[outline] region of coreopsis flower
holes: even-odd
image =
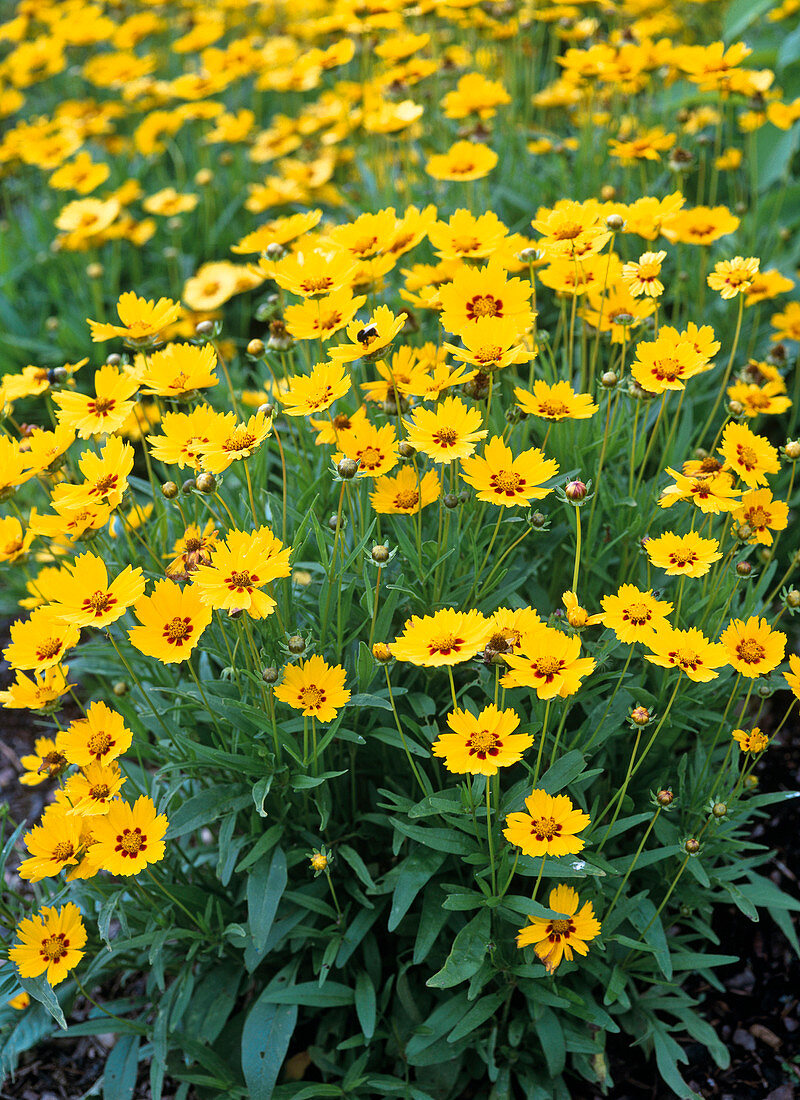
[[[103,559],[92,553],[87,552],[77,557],[72,565],[65,565],[58,595],[50,606],[64,621],[78,627],[93,626],[98,628],[107,626],[123,616],[127,610],[144,593],[145,583],[142,569],[128,566],[110,583],[107,569]]]
[[[176,464],[182,469],[188,466],[198,471],[202,464],[203,448],[210,443],[211,437],[218,426],[218,414],[209,404],[199,405],[188,413],[180,412],[167,412],[161,422],[162,434],[148,436],[147,441],[151,455],[156,459],[168,465]]]
[[[780,472],[780,461],[778,451],[763,437],[754,433],[744,424],[731,422],[726,425],[718,452],[725,457],[725,468],[735,471],[750,489],[767,484],[767,475]]]
[[[0,438],[0,500],[4,500],[11,496],[17,488],[35,475],[36,471],[32,464],[30,455],[22,451],[18,442],[2,434]]]
[[[80,911],[74,903],[69,902],[60,908],[46,907],[33,917],[23,919],[15,930],[19,943],[9,948],[9,957],[16,965],[21,978],[44,976],[51,986],[59,984],[80,961],[84,954],[83,948],[87,938]]]
[[[455,88],[444,95],[440,103],[447,118],[457,120],[466,118],[472,114],[483,120],[494,117],[497,107],[512,102],[509,93],[499,81],[488,80],[481,72],[470,72],[460,77]]]
[[[135,627],[128,632],[131,644],[143,653],[165,664],[179,662],[187,658],[197,644],[203,632],[212,620],[212,608],[203,603],[198,592],[192,586],[182,589],[171,580],[157,580],[151,595],[142,596],[132,608],[141,625]]]
[[[110,802],[106,814],[92,820],[92,843],[87,856],[92,869],[104,869],[112,874],[128,876],[136,875],[149,865],[162,860],[165,849],[164,836],[168,826],[167,816],[157,814],[156,807],[148,797],[140,796],[132,806],[121,799]],[[77,816],[70,820],[81,820]]]
[[[382,360],[375,363],[375,370],[378,376],[377,380],[364,383],[361,387],[365,400],[371,402],[381,402],[392,401],[397,405],[402,403],[398,398],[423,397],[428,391],[430,363],[420,358],[418,349],[402,346],[392,355],[391,366]]]
[[[748,731],[738,728],[732,731],[732,738],[739,745],[740,749],[743,753],[757,754],[763,751],[769,744],[769,737],[757,726]]]
[[[116,797],[126,780],[116,762],[106,763],[93,762],[77,773],[69,777],[56,795],[57,804],[67,807],[68,813],[73,816],[92,817],[107,813],[112,800]]]
[[[749,290],[759,270],[760,260],[755,257],[744,258],[738,256],[729,261],[720,261],[715,264],[714,271],[707,276],[707,283],[710,288],[718,291],[723,299],[730,299]]]
[[[53,665],[40,672],[34,672],[32,678],[16,670],[15,679],[7,689],[0,692],[0,704],[7,709],[25,709],[46,711],[53,708],[59,699],[73,686],[67,683],[68,666]]]
[[[351,343],[333,346],[329,351],[330,359],[342,363],[350,363],[362,358],[373,359],[383,356],[390,347],[397,335],[404,326],[406,319],[405,312],[396,317],[386,305],[380,305],[373,312],[368,322],[363,324],[357,320],[349,323],[346,328],[346,335]]]
[[[45,566],[38,571],[35,577],[26,582],[26,589],[31,595],[18,601],[20,607],[30,610],[46,605],[56,600],[60,592],[62,579],[66,574],[66,566]]]
[[[318,340],[327,341],[336,333],[350,324],[358,311],[366,302],[366,296],[361,295],[354,297],[349,287],[341,287],[325,297],[314,300],[308,300],[286,307],[284,315],[287,330],[291,336],[298,340]]]
[[[619,640],[624,643],[629,644],[648,641],[653,631],[659,629],[667,623],[667,616],[673,611],[673,605],[668,601],[658,600],[651,590],[643,591],[631,584],[623,584],[615,595],[604,596],[601,601],[603,609],[602,621],[603,625],[613,630]]]
[[[624,264],[621,274],[621,278],[633,297],[644,295],[655,298],[661,296],[664,291],[664,285],[660,280],[661,266],[667,254],[664,250],[657,252],[644,252],[637,261]]]
[[[396,475],[385,475],[376,479],[374,488],[369,497],[371,506],[376,513],[393,515],[402,514],[408,515],[415,514],[438,499],[441,493],[441,484],[437,474],[433,469],[420,476],[411,466],[403,466]]]
[[[365,406],[361,406],[353,413],[342,412],[328,418],[316,419],[310,417],[310,424],[317,433],[315,441],[316,446],[328,445],[339,446],[347,433],[363,425],[367,420],[367,412]]]
[[[529,634],[542,623],[541,617],[535,609],[528,607],[515,609],[499,608],[488,618],[488,634],[484,650],[484,659],[497,657],[525,648],[526,640]]]
[[[80,393],[63,390],[52,392],[52,399],[58,410],[56,414],[59,425],[76,431],[82,439],[87,439],[94,435],[114,433],[120,428],[130,414],[137,402],[128,399],[138,390],[139,384],[135,376],[123,372],[112,366],[104,365],[95,374],[95,395],[91,396]]]
[[[552,209],[540,208],[531,224],[541,235],[536,247],[552,255],[573,259],[599,253],[612,235],[601,216],[601,205],[592,199],[582,203],[562,199]]]
[[[574,392],[569,382],[563,381],[548,383],[540,378],[533,382],[532,393],[520,387],[516,387],[514,391],[517,406],[527,414],[550,420],[575,419],[588,419],[599,410],[591,395]]]
[[[85,198],[67,203],[60,211],[55,220],[56,227],[62,230],[67,235],[62,239],[62,246],[81,251],[89,239],[96,238],[110,227],[120,214],[121,208],[120,203],[114,198],[103,200],[95,198]]]
[[[686,380],[708,369],[709,363],[676,330],[664,325],[655,341],[638,343],[635,350],[635,358],[631,365],[631,374],[642,387],[652,393],[661,394],[668,390],[683,389]]]
[[[674,480],[674,484],[667,486],[662,491],[657,504],[662,508],[669,508],[681,500],[691,500],[702,513],[712,515],[733,511],[739,506],[739,490],[733,488],[733,481],[726,471],[715,475],[704,475],[688,477],[668,467],[666,471]]]
[[[4,562],[13,563],[26,555],[35,536],[34,532],[29,528],[24,531],[19,519],[13,516],[2,516],[0,520],[0,563]]]
[[[33,670],[39,673],[60,663],[66,652],[78,643],[81,631],[78,626],[64,622],[58,612],[48,607],[42,607],[34,610],[27,620],[16,620],[10,627],[10,644],[2,653],[14,670]]]
[[[741,381],[728,386],[727,395],[729,399],[742,405],[746,416],[753,418],[761,414],[776,415],[786,411],[792,406],[792,400],[785,395],[785,384],[781,381],[773,381],[767,382],[762,386]]]
[[[484,616],[475,609],[465,612],[450,608],[445,608],[427,616],[414,616],[405,623],[403,632],[392,645],[392,654],[396,660],[408,662],[418,666],[435,667],[458,664],[471,659],[482,649],[487,637],[488,624]]]
[[[466,458],[473,453],[478,442],[486,437],[488,431],[481,428],[483,419],[479,409],[467,407],[458,397],[446,397],[434,410],[418,408],[411,419],[402,421],[407,433],[407,441],[417,450],[427,455],[436,463],[443,463]]]
[[[76,434],[73,429],[59,424],[54,431],[48,431],[38,428],[34,428],[24,441],[24,445],[34,470],[39,474],[55,472],[62,466],[65,454],[76,438]]]
[[[517,323],[518,331],[523,331],[532,322],[531,285],[518,278],[508,279],[506,271],[494,257],[484,266],[478,268],[463,266],[457,270],[451,282],[444,284],[439,291],[441,310],[440,319],[443,327],[449,332],[459,335],[483,318],[513,318]]]
[[[166,217],[172,217],[195,209],[199,200],[197,194],[179,193],[172,187],[167,187],[145,198],[142,202],[143,209],[148,213]]]
[[[120,297],[117,304],[117,311],[122,325],[118,326],[88,320],[93,342],[101,342],[118,336],[134,346],[150,344],[167,326],[178,320],[181,313],[181,305],[167,298],[161,298],[156,301],[139,298],[134,292],[125,292]]]
[[[20,783],[27,786],[35,786],[50,779],[57,778],[68,766],[70,762],[63,750],[63,743],[64,735],[63,731],[58,731],[55,739],[48,737],[40,737],[35,740],[35,752],[24,755],[19,759],[24,771],[19,778]]]
[[[146,356],[137,357],[138,379],[142,393],[180,400],[188,398],[199,390],[215,386],[220,382],[216,374],[217,356],[213,345],[209,343],[202,346],[191,344],[173,343]]]
[[[786,529],[788,522],[788,506],[785,502],[774,499],[769,488],[752,489],[742,495],[739,508],[733,512],[733,519],[740,524],[748,526],[752,532],[749,542],[770,546],[773,542],[772,531],[780,531]]]
[[[390,207],[375,213],[363,213],[352,222],[337,226],[326,237],[327,244],[357,260],[367,260],[382,253],[394,231],[397,219],[395,208]]]
[[[344,457],[359,461],[357,476],[379,478],[389,473],[397,464],[399,460],[397,448],[398,443],[394,427],[390,424],[378,426],[366,420],[362,424],[342,436],[340,440],[340,448],[334,456],[334,462],[338,462]]]
[[[415,248],[428,234],[429,229],[437,219],[437,209],[434,204],[429,204],[425,207],[420,209],[413,205],[408,206],[401,217],[397,218],[391,240],[383,251],[385,255],[397,258]]]
[[[498,164],[498,155],[486,145],[482,143],[462,140],[454,143],[446,153],[430,155],[425,166],[426,173],[433,178],[444,181],[464,181],[484,178]]]
[[[339,250],[317,248],[289,254],[277,261],[262,258],[259,263],[259,269],[262,274],[274,280],[280,287],[300,297],[311,300],[324,297],[335,290],[351,286],[351,279],[357,268],[356,260]]]
[[[76,512],[87,506],[107,505],[111,509],[116,508],[121,502],[128,485],[128,477],[133,468],[134,456],[133,448],[116,436],[111,436],[105,442],[99,455],[92,451],[83,451],[77,464],[85,479],[83,483],[75,485],[60,483],[53,492],[51,502],[57,511],[66,510]]]
[[[548,905],[552,911],[564,915],[556,918],[542,918],[528,915],[529,924],[520,929],[516,941],[518,948],[533,945],[536,954],[545,965],[551,975],[564,959],[572,961],[574,951],[584,957],[588,952],[587,944],[599,935],[601,926],[595,915],[592,903],[587,901],[579,910],[579,895],[571,886],[561,884],[549,892]]]
[[[665,624],[657,629],[646,643],[652,652],[645,655],[645,659],[663,668],[677,668],[682,671],[694,682],[707,682],[716,678],[718,674],[716,670],[728,663],[727,652],[719,643],[712,643],[696,628],[681,630]]]
[[[724,206],[711,207],[697,206],[692,208],[679,210],[665,219],[662,224],[662,234],[673,243],[685,243],[697,245],[708,245],[724,236],[735,232],[740,224],[740,218],[734,215]]]
[[[524,342],[524,332],[518,318],[499,318],[483,317],[462,331],[460,335],[464,348],[446,342],[443,347],[459,361],[473,365],[486,374],[516,363],[528,362],[535,357],[535,352],[529,351]]]
[[[771,628],[766,620],[752,615],[746,622],[736,619],[732,620],[720,636],[720,642],[727,654],[727,662],[746,678],[753,678],[764,675],[774,670],[783,660],[786,642],[786,635]]]
[[[509,842],[522,850],[524,854],[532,857],[572,855],[582,851],[585,842],[576,835],[590,824],[590,816],[575,807],[567,795],[551,795],[540,789],[534,789],[525,801],[526,813],[512,813],[507,816],[504,835]]]
[[[329,666],[321,656],[315,654],[296,665],[289,665],[285,668],[283,681],[273,689],[277,699],[302,712],[304,716],[313,717],[324,723],[334,721],[339,709],[345,706],[351,694],[345,687],[346,673],[341,665]]]
[[[301,213],[285,216],[266,222],[240,240],[236,245],[232,246],[231,251],[240,254],[265,253],[270,244],[285,245],[302,236],[317,225],[322,217],[322,209],[315,209]]]
[[[655,312],[657,305],[656,300],[646,296],[634,298],[625,284],[619,282],[613,285],[608,285],[604,295],[602,283],[599,287],[595,285],[588,287],[584,305],[578,309],[578,315],[603,332],[610,332],[612,344],[630,343],[630,332]]]
[[[604,617],[600,614],[590,615],[588,611],[581,605],[576,593],[572,591],[567,591],[562,594],[562,600],[566,613],[566,620],[573,629],[581,630],[588,626],[596,625],[601,622]]]
[[[232,412],[218,414],[208,441],[198,446],[204,470],[216,474],[224,472],[234,461],[249,458],[255,453],[272,432],[272,417],[263,411],[259,411],[245,422],[237,423],[236,415]]]
[[[773,268],[766,271],[758,271],[746,292],[745,306],[748,307],[762,301],[770,300],[794,288],[794,281]]]
[[[48,181],[48,186],[58,190],[76,191],[82,195],[87,195],[93,191],[108,178],[110,171],[109,164],[93,161],[90,154],[84,151],[79,153],[74,159],[63,165],[52,174]]]
[[[576,259],[558,255],[548,258],[547,265],[540,270],[538,276],[539,282],[553,290],[559,295],[576,296],[582,297],[599,288],[602,294],[602,287],[616,284],[619,280],[622,266],[616,252],[609,255],[592,254]]]
[[[580,657],[581,643],[577,636],[570,636],[543,624],[531,629],[521,643],[521,652],[504,655],[510,670],[502,677],[501,684],[507,688],[526,687],[536,690],[539,699],[565,698],[577,692],[580,688],[582,679],[592,673],[596,666],[595,659]]]
[[[70,763],[84,769],[94,762],[107,764],[126,753],[132,742],[132,732],[125,724],[123,716],[109,707],[103,701],[90,704],[83,719],[76,719],[60,734],[58,743]]]
[[[684,576],[697,577],[704,576],[709,570],[712,564],[722,558],[718,541],[712,538],[706,539],[694,531],[681,536],[667,531],[659,537],[647,539],[644,548],[651,563],[664,570],[669,576]]]
[[[494,253],[507,234],[507,228],[494,213],[489,212],[476,216],[464,208],[455,211],[447,222],[437,221],[429,228],[428,237],[439,258],[443,260],[487,259]]]
[[[51,804],[45,810],[40,820],[22,839],[30,856],[22,862],[18,870],[19,877],[24,880],[35,882],[58,875],[65,867],[76,865],[83,845],[82,825],[80,819],[68,814],[68,808],[57,804]]]
[[[209,519],[203,528],[196,525],[189,525],[182,536],[175,541],[171,553],[164,556],[172,559],[165,571],[168,576],[174,579],[187,579],[201,564],[207,564],[211,559],[211,553],[218,541],[218,533],[213,519]]]
[[[521,759],[523,753],[533,742],[533,735],[513,733],[519,724],[519,716],[511,709],[501,710],[490,704],[477,715],[461,709],[455,709],[447,715],[447,723],[453,733],[441,734],[432,746],[432,755],[444,758],[445,766],[449,771],[459,774],[479,774],[488,776],[496,774],[500,768],[516,763]]]
[[[559,467],[555,459],[546,459],[542,451],[537,448],[532,448],[515,457],[510,449],[499,436],[494,436],[486,443],[482,456],[475,455],[461,460],[462,480],[476,489],[478,500],[505,507],[525,506],[533,500],[542,499],[553,490],[545,486],[545,482],[557,475]]]
[[[295,375],[290,380],[289,389],[277,395],[281,404],[285,406],[286,414],[292,416],[302,416],[321,411],[328,408],[338,399],[343,396],[351,389],[351,379],[340,361],[331,363],[318,363],[312,367],[310,375]]]
[[[267,527],[263,527],[253,532],[229,531],[224,542],[211,551],[209,562],[198,567],[193,576],[193,587],[197,589],[202,601],[215,610],[245,611],[254,619],[263,618],[272,613],[276,605],[275,600],[261,589],[273,580],[290,575],[289,559],[292,548],[284,546]]]
[[[774,330],[771,335],[772,342],[778,342],[784,340],[791,340],[800,343],[800,301],[787,302],[785,310],[772,315],[769,320]]]
[[[677,139],[675,133],[667,133],[661,125],[647,129],[640,134],[622,139],[609,139],[608,143],[610,155],[625,165],[632,165],[639,161],[646,160],[656,161],[660,159],[660,153],[673,147]]]
[[[790,671],[783,673],[787,686],[792,692],[796,698],[800,699],[800,657],[793,653],[788,656]]]

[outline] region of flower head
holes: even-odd
[[[438,475],[434,470],[428,471],[420,477],[412,467],[404,465],[396,475],[383,475],[376,480],[374,489],[370,494],[370,502],[376,514],[413,515],[440,497],[441,487]]]
[[[786,635],[771,628],[766,620],[753,615],[746,622],[737,619],[732,621],[720,637],[720,642],[727,654],[728,663],[744,676],[748,678],[754,678],[771,672],[779,665],[783,658],[786,644]]]
[[[556,856],[576,854],[584,848],[584,841],[576,835],[590,824],[589,815],[574,807],[569,797],[565,795],[552,796],[542,790],[535,789],[525,801],[527,813],[512,813],[507,816],[504,835],[509,842],[520,848],[525,855],[534,857],[547,855]]]
[[[718,541],[714,539],[705,539],[695,532],[690,532],[684,535],[676,535],[670,531],[660,536],[648,539],[645,545],[645,550],[651,563],[665,570],[667,575],[697,577],[705,575],[709,570],[712,564],[722,558]]]
[[[418,450],[426,454],[436,463],[450,462],[455,459],[462,460],[473,453],[478,442],[486,437],[487,431],[481,428],[483,420],[479,410],[465,405],[458,397],[446,397],[433,411],[423,408],[417,409],[412,419],[403,422],[407,432],[407,441]]]
[[[719,672],[715,671],[729,662],[725,649],[718,643],[709,642],[699,629],[693,628],[681,630],[666,624],[660,627],[646,643],[652,652],[645,655],[645,659],[664,668],[677,668],[685,673],[693,682],[706,682],[716,678]]]
[[[118,326],[89,320],[93,342],[100,342],[118,336],[133,344],[147,344],[169,325],[178,320],[181,312],[181,305],[167,298],[162,298],[156,301],[139,298],[134,292],[125,292],[120,296],[117,306],[118,315],[122,324]]]
[[[744,483],[751,489],[767,484],[767,475],[780,472],[780,460],[777,450],[763,437],[754,433],[747,425],[731,422],[725,427],[719,452],[725,457],[725,467],[736,472]]]
[[[493,705],[488,705],[477,716],[465,710],[457,709],[448,714],[447,721],[452,733],[441,734],[432,747],[433,756],[444,757],[446,768],[453,773],[495,775],[499,768],[511,765],[521,759],[522,754],[533,742],[533,735],[513,733],[519,724],[519,716],[512,709],[500,710]]]
[[[604,596],[601,602],[604,612],[602,619],[603,625],[613,630],[620,641],[629,644],[648,641],[654,630],[666,624],[668,615],[673,611],[672,603],[656,599],[651,590],[643,591],[631,584],[623,584],[615,595]]]
[[[100,700],[89,705],[84,719],[75,719],[59,737],[59,742],[68,761],[82,768],[86,768],[93,763],[109,763],[126,753],[132,742],[132,731],[126,727],[123,717]]]
[[[46,906],[37,915],[22,920],[16,930],[19,943],[9,949],[9,957],[16,965],[21,977],[36,977],[44,975],[51,986],[58,985],[81,960],[87,936],[78,907],[72,901],[59,908]]]
[[[94,819],[92,823],[92,843],[86,856],[92,869],[104,869],[112,874],[128,876],[136,875],[148,865],[159,861],[163,858],[165,849],[164,836],[169,825],[165,815],[159,815],[151,799],[141,795],[133,805],[121,800],[114,800],[109,804],[107,813]]]
[[[732,736],[734,740],[739,746],[743,753],[747,753],[756,754],[761,752],[768,746],[770,738],[758,727],[754,727],[748,731],[738,728],[732,731]]]
[[[583,956],[588,953],[587,944],[600,933],[601,926],[594,913],[592,902],[586,902],[578,911],[579,895],[571,886],[560,885],[549,892],[548,907],[560,916],[551,918],[527,917],[530,923],[520,930],[516,941],[518,947],[533,945],[536,953],[551,974],[564,959],[571,962],[574,951]]]
[[[67,565],[60,580],[58,595],[49,606],[67,622],[77,627],[104,627],[118,620],[126,611],[144,593],[145,581],[141,568],[126,567],[111,583],[103,559],[92,553],[86,553],[77,557],[72,565]]]
[[[180,662],[189,656],[212,619],[212,608],[205,604],[193,586],[182,589],[172,581],[163,579],[155,582],[153,592],[140,598],[132,608],[140,624],[129,631],[128,635],[132,645],[146,655],[155,658],[164,664]]]
[[[330,722],[335,719],[339,709],[348,702],[351,692],[345,688],[346,671],[339,665],[331,666],[320,656],[315,654],[296,665],[286,666],[283,682],[274,688],[275,697],[295,709],[301,711],[303,715],[315,718],[321,722]]]
[[[60,663],[67,651],[76,645],[80,637],[80,629],[77,625],[64,623],[57,610],[50,607],[42,607],[34,610],[27,620],[16,620],[10,627],[10,644],[2,653],[13,669],[42,672]]]
[[[730,299],[749,290],[759,270],[760,260],[755,257],[744,258],[738,256],[729,261],[721,261],[716,264],[712,273],[707,276],[707,283],[710,288],[718,291],[723,299]]]
[[[569,636],[551,627],[542,624],[531,628],[522,641],[522,651],[518,654],[504,655],[510,669],[500,682],[506,687],[526,687],[535,689],[539,699],[550,699],[558,696],[564,698],[576,693],[580,688],[582,679],[593,672],[596,666],[594,659],[580,657],[581,643],[577,636]]]
[[[503,507],[526,506],[533,500],[543,499],[552,490],[544,484],[558,473],[558,463],[552,459],[546,459],[540,449],[532,448],[515,457],[501,437],[494,436],[486,444],[482,456],[472,456],[461,460],[462,476],[465,482],[477,490],[477,499]]]
[[[574,392],[569,382],[563,381],[550,384],[540,378],[533,382],[532,393],[518,387],[514,391],[518,407],[528,414],[548,420],[577,419],[589,419],[599,409],[590,394],[582,394]]]

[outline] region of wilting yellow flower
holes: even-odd
[[[762,752],[769,744],[769,736],[762,731],[759,727],[754,727],[749,731],[738,728],[732,731],[732,736],[734,740],[739,745],[742,752],[747,753],[756,754]]]
[[[519,948],[532,944],[537,955],[545,965],[549,973],[553,973],[563,959],[571,962],[574,951],[583,956],[588,953],[587,943],[599,935],[601,926],[594,913],[592,902],[586,902],[578,911],[579,895],[571,886],[559,885],[550,892],[547,905],[554,912],[564,916],[552,918],[528,917],[530,923],[520,930],[516,941]]]
[[[7,709],[49,710],[57,703],[58,699],[66,693],[72,685],[67,684],[68,666],[53,665],[42,672],[34,672],[32,678],[16,670],[14,682],[5,690],[0,692],[0,704]]]
[[[40,737],[35,739],[35,751],[20,758],[21,765],[25,769],[19,780],[24,786],[36,786],[47,780],[58,777],[68,766],[70,762],[63,750],[64,732],[59,730],[55,739],[47,737]]]

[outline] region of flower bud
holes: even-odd
[[[757,788],[759,783],[759,779],[756,775],[750,774],[745,779],[743,785],[746,789],[753,790]]]
[[[382,664],[388,663],[391,659],[391,652],[389,646],[384,643],[376,643],[373,645],[372,652],[373,656],[376,661]]]
[[[688,838],[684,843],[683,847],[685,852],[690,856],[695,855],[700,851],[700,842],[695,838]]]
[[[619,379],[617,375],[614,371],[607,371],[602,374],[600,381],[603,388],[610,389],[617,385]]]
[[[414,457],[416,453],[416,450],[413,445],[406,441],[401,441],[398,445],[398,452],[401,458],[408,460]]]
[[[443,505],[450,510],[455,509],[459,504],[459,496],[449,493],[443,497]]]
[[[173,481],[168,481],[162,484],[161,489],[162,494],[165,498],[170,500],[175,498],[179,491],[178,485]]]
[[[377,564],[381,565],[387,562],[391,556],[389,549],[384,545],[377,545],[372,548],[371,553],[372,560]]]
[[[275,261],[281,259],[286,253],[285,248],[280,243],[272,241],[266,248],[265,253],[267,260]]]
[[[658,791],[656,795],[656,800],[659,806],[663,808],[670,806],[674,800],[674,795],[671,788],[665,788]]]
[[[291,635],[287,642],[287,647],[290,653],[297,655],[302,654],[306,648],[306,641],[301,635]]]
[[[796,461],[800,456],[800,441],[788,440],[783,449],[785,455],[792,461]]]
[[[202,472],[195,479],[195,485],[198,490],[205,494],[211,494],[215,492],[217,488],[217,482],[215,476],[208,472]]]
[[[565,489],[565,494],[568,500],[573,503],[578,503],[583,501],[587,494],[587,486],[581,480],[575,480],[568,483]]]
[[[752,565],[747,561],[741,561],[736,564],[736,572],[739,577],[746,578],[750,576],[752,572]]]
[[[269,666],[262,671],[262,681],[266,684],[271,685],[276,683],[279,677],[278,669],[273,666]]]
[[[129,690],[129,684],[125,681],[121,680],[115,682],[112,689],[115,696],[122,697],[127,694]]]
[[[786,594],[785,601],[787,606],[791,609],[795,609],[800,608],[800,591],[791,588]]]
[[[185,495],[190,495],[196,488],[196,482],[195,478],[191,478],[184,481],[181,487],[181,492]]]
[[[340,516],[333,512],[329,517],[327,523],[330,530],[334,532],[338,529],[343,531],[348,523],[345,515]]]
[[[257,412],[265,415],[266,416],[273,416],[275,412],[275,405],[270,402],[266,402],[258,406]]]
[[[311,867],[317,874],[326,870],[328,866],[328,859],[327,855],[319,851],[314,851],[310,857],[310,863]]]
[[[537,511],[532,514],[530,519],[531,525],[535,528],[542,528],[546,522],[547,518],[543,513]]]
[[[646,726],[651,720],[651,716],[650,711],[646,707],[639,705],[634,708],[631,712],[630,717],[631,722],[637,726]]]
[[[728,404],[727,408],[730,416],[737,419],[743,416],[744,412],[745,412],[744,407],[739,401],[731,400]]]
[[[198,336],[205,337],[210,337],[214,331],[214,323],[209,320],[204,320],[196,325],[195,331]]]
[[[604,184],[601,188],[600,194],[602,201],[607,202],[613,201],[616,198],[617,191],[615,186],[608,184]]]
[[[727,803],[722,802],[718,802],[713,804],[711,813],[715,819],[722,819],[727,815],[728,811]]]
[[[119,367],[121,363],[121,356],[117,353],[112,353],[107,356],[105,361],[107,365],[115,367]]]
[[[605,219],[607,228],[615,233],[620,232],[625,228],[626,222],[622,216],[618,214],[611,214]]]
[[[259,358],[264,355],[265,349],[265,345],[263,341],[259,339],[253,339],[249,341],[246,350],[248,355],[255,358]]]
[[[101,279],[104,274],[104,268],[102,264],[98,262],[87,264],[86,271],[87,277],[94,280]]]
[[[743,523],[735,526],[735,534],[738,539],[743,542],[747,542],[752,538],[753,534],[752,528],[747,523]]]
[[[359,462],[357,459],[343,458],[336,464],[336,470],[339,477],[343,480],[351,480],[356,476],[359,466]]]

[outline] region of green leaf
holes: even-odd
[[[406,1045],[405,1052],[412,1064],[421,1053],[438,1041],[454,1027],[470,1007],[465,993],[460,993],[453,996],[438,1006],[426,1020],[416,1028]]]
[[[360,971],[356,977],[355,992],[355,1008],[362,1031],[367,1040],[371,1039],[374,1033],[376,1021],[376,995],[374,986],[370,977],[365,971]]]
[[[447,1043],[453,1043],[465,1037],[478,1028],[496,1012],[506,999],[508,995],[504,990],[480,998],[453,1029],[447,1037]]]
[[[444,854],[429,848],[420,848],[414,850],[394,872],[396,880],[388,922],[388,930],[394,932],[419,892],[439,869],[444,860]]]
[[[103,1079],[103,1092],[104,1100],[132,1100],[136,1084],[141,1036],[133,1034],[122,1034],[117,1040],[106,1061]]]
[[[376,885],[363,860],[353,848],[345,844],[337,845],[336,854],[342,857],[351,868],[362,883],[368,890],[376,890]]]
[[[412,825],[392,816],[389,820],[396,829],[405,836],[438,851],[459,855],[466,855],[475,852],[475,843],[467,835],[450,829],[430,828],[423,826]]]
[[[259,839],[251,850],[239,862],[235,867],[236,872],[240,872],[248,868],[267,852],[271,850],[281,837],[284,830],[284,826],[276,824],[270,827]]]
[[[414,965],[418,965],[425,960],[448,920],[450,914],[443,908],[444,894],[439,885],[431,885],[425,892],[423,899],[422,912],[419,920],[414,948],[413,961]]]
[[[49,983],[42,976],[33,978],[29,977],[25,978],[20,977],[19,981],[25,991],[36,1000],[40,1002],[56,1021],[62,1029],[66,1030],[67,1026],[65,1018],[57,997]]]
[[[546,771],[537,784],[537,789],[542,789],[552,796],[559,792],[582,773],[585,766],[585,760],[582,753],[577,750],[572,750],[556,761],[554,765]]]
[[[267,988],[249,1010],[242,1033],[241,1048],[242,1068],[247,1086],[249,1100],[270,1100],[296,1025],[298,1010],[296,1005],[276,1004],[266,998],[270,992]]]
[[[754,22],[758,19],[769,9],[774,6],[774,0],[734,0],[726,9],[723,25],[724,40],[728,43],[737,38]]]
[[[659,1025],[654,1030],[654,1041],[657,1067],[664,1081],[681,1100],[702,1100],[702,1096],[690,1089],[683,1079],[678,1069],[677,1063],[679,1059],[685,1062],[687,1057],[684,1051],[669,1035],[663,1025]]]
[[[488,910],[482,910],[468,922],[456,937],[444,966],[425,983],[430,988],[449,988],[469,979],[480,967],[486,954],[491,928],[491,918]]]
[[[166,840],[178,838],[214,821],[224,812],[233,812],[244,807],[251,802],[251,793],[244,795],[240,784],[225,784],[201,791],[187,800],[174,811],[169,812],[169,825],[166,835]]]
[[[321,987],[315,982],[299,983],[284,989],[266,989],[259,1000],[267,1000],[272,1004],[317,1007],[339,1007],[353,1004],[355,996],[353,989],[337,982],[328,981]]]
[[[550,1077],[558,1078],[565,1068],[566,1058],[566,1045],[563,1030],[558,1018],[549,1008],[544,1008],[539,1017],[534,1020],[534,1027],[542,1046]]]
[[[348,773],[346,769],[341,771],[336,771],[324,772],[317,776],[299,774],[292,777],[291,782],[292,789],[297,790],[306,790],[316,788],[328,780]]]
[[[256,950],[262,950],[266,942],[282,895],[288,880],[286,858],[281,847],[277,847],[270,856],[264,856],[249,874],[247,884],[248,924]]]
[[[265,799],[269,793],[273,778],[273,774],[259,780],[252,788],[252,795],[255,807],[260,816],[264,817],[268,816],[264,806]]]

